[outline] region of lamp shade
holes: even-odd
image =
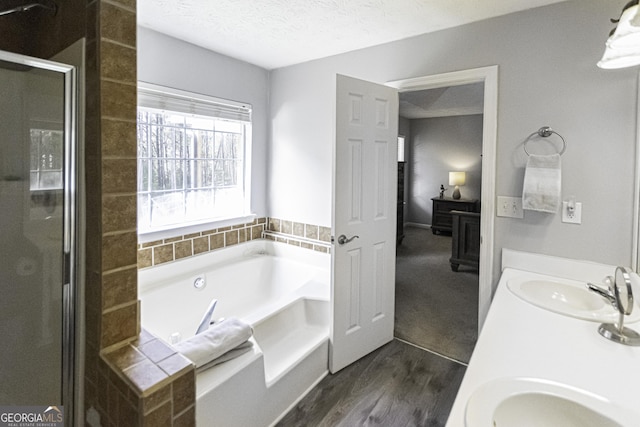
[[[607,45],[603,57],[597,64],[598,67],[604,69],[617,69],[640,65],[640,48],[622,49],[614,49]]]
[[[635,66],[640,64],[640,17],[638,17],[638,5],[636,4],[624,10],[615,30],[606,42],[606,46],[604,54],[602,58],[597,64],[599,68],[608,69],[615,69]]]
[[[452,186],[461,186],[465,185],[466,177],[466,173],[464,172],[455,172],[451,171],[453,172],[449,172],[449,185]]]
[[[606,43],[613,49],[622,49],[635,48],[637,52],[640,42],[640,27],[637,16],[638,10],[638,5],[634,5],[624,10],[618,23],[615,31]]]

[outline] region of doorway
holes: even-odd
[[[480,332],[490,304],[493,273],[493,230],[495,211],[495,159],[497,116],[497,66],[488,67],[392,82],[388,84],[399,89],[401,100],[406,92],[408,98],[414,93],[430,89],[436,89],[440,92],[444,92],[444,88],[451,87],[460,88],[465,85],[471,85],[478,84],[482,86],[483,98],[481,104],[481,123],[482,145],[481,152],[482,162],[480,170],[482,178],[479,200],[482,212],[480,218],[480,259],[478,269],[477,302],[477,328],[475,332]],[[413,307],[416,322],[427,323],[431,319],[428,311]],[[464,310],[457,301],[447,302],[449,311]],[[431,203],[430,197],[437,196],[436,191],[430,191],[423,204]],[[441,239],[440,246],[449,247],[445,242],[444,246]],[[451,333],[448,328],[446,333]],[[396,313],[406,315],[408,313]],[[454,165],[450,166],[455,169]]]

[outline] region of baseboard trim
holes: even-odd
[[[430,224],[426,224],[411,222],[405,222],[404,226],[407,227],[412,227],[426,229],[431,229],[431,225]]]

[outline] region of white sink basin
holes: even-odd
[[[624,427],[637,425],[639,415],[634,413],[592,393],[551,381],[526,378],[503,378],[484,384],[475,391],[467,402],[465,420],[465,427],[545,427],[552,426],[575,427]]]
[[[560,281],[544,279],[520,278],[514,278],[507,281],[507,286],[510,291],[527,302],[550,311],[575,318],[605,323],[613,323],[618,321],[618,313],[611,304],[602,297],[588,290],[585,283],[568,281]],[[625,323],[631,323],[640,320],[640,309],[636,306],[632,313],[625,318]]]

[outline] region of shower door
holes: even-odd
[[[73,396],[74,312],[74,266],[75,176],[75,77],[74,67],[0,51],[0,242],[0,392],[0,406],[63,406],[67,421],[72,413]]]

